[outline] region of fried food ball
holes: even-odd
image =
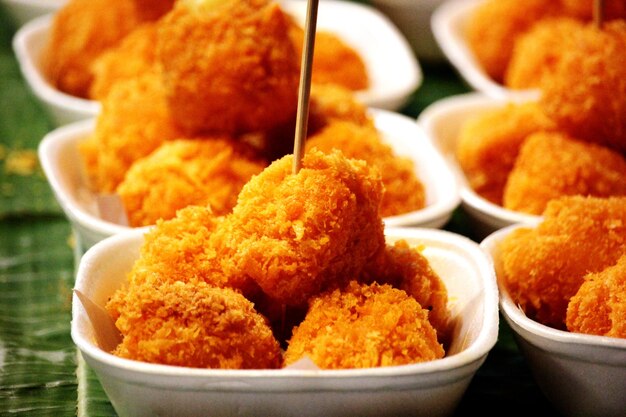
[[[318,84],[337,84],[347,89],[354,91],[366,89],[369,85],[369,76],[364,60],[356,50],[343,40],[333,33],[324,31],[316,31],[312,75],[312,82]],[[303,54],[304,32],[302,28],[294,24],[290,33],[298,56]]]
[[[153,21],[157,20],[163,16],[170,11],[173,7],[176,0],[131,0],[131,3],[133,3],[138,13],[142,18],[146,20]]]
[[[564,13],[585,20],[591,20],[593,17],[594,0],[560,0],[563,5]],[[605,20],[622,19],[626,18],[626,3],[622,0],[604,0],[604,7],[603,12]]]
[[[183,137],[171,116],[165,100],[163,87],[160,77],[153,72],[143,73],[139,78],[125,80],[115,85],[102,103],[102,110],[97,119],[94,132],[90,139],[78,146],[86,164],[86,171],[94,190],[103,193],[112,193],[123,180],[130,166],[137,160],[151,153],[167,140]]]
[[[244,275],[236,276],[227,276],[221,268],[219,258],[221,254],[211,245],[211,238],[224,219],[216,216],[208,206],[189,206],[183,209],[179,210],[175,218],[165,221],[157,221],[156,227],[152,228],[144,237],[144,242],[140,250],[140,255],[129,274],[128,278],[130,285],[147,284],[157,286],[164,282],[172,282],[179,281],[192,283],[199,282],[205,282],[214,287],[231,288],[241,292],[247,296],[252,296],[259,292],[258,286],[248,277]]]
[[[511,58],[505,73],[504,84],[512,89],[522,89],[539,88],[543,83],[543,77],[554,71],[563,51],[567,49],[570,42],[576,37],[576,33],[582,31],[585,26],[584,22],[571,18],[559,17],[545,19],[538,22],[524,34],[520,35],[515,44]]]
[[[601,30],[590,24],[576,37],[575,43],[564,51],[553,72],[544,76],[541,88],[542,92],[540,103],[547,115],[555,121],[559,128],[575,137],[608,146],[622,153],[626,152],[626,76],[626,20],[615,20],[606,23]]]
[[[560,3],[552,0],[532,0],[521,2],[517,0],[487,0],[478,6],[467,23],[466,32],[468,45],[487,74],[497,82],[502,82],[516,41],[519,36],[531,28],[533,24],[546,17],[554,15],[560,11]]]
[[[112,300],[107,306],[117,318],[116,325],[123,336],[123,340],[113,353],[124,358],[153,363],[200,368],[239,369],[258,369],[279,368],[282,364],[280,347],[264,317],[255,311],[253,304],[238,292],[227,288],[216,288],[202,282],[190,283],[178,281],[163,283],[159,286],[145,285],[135,285],[115,293]]]
[[[319,368],[326,369],[360,368],[401,365],[429,361],[441,358],[445,355],[443,347],[438,343],[435,330],[428,321],[428,310],[424,309],[418,302],[403,291],[387,285],[361,285],[352,280],[344,290],[336,289],[313,299],[310,303],[309,310],[303,322],[295,329],[285,354],[285,364],[291,364],[307,355]]]
[[[424,186],[415,173],[415,166],[411,159],[395,155],[392,148],[383,142],[379,132],[374,127],[366,126],[360,126],[350,122],[336,121],[329,124],[321,131],[309,138],[306,143],[306,150],[315,148],[326,153],[330,152],[334,149],[339,149],[346,157],[363,160],[380,171],[385,189],[380,209],[381,216],[386,217],[397,215],[424,208],[426,199]]]
[[[255,158],[253,152],[230,138],[202,138],[193,140],[180,139],[166,142],[150,155],[138,160],[131,166],[124,179],[116,189],[116,193],[122,198],[131,226],[145,226],[154,224],[158,219],[169,219],[175,216],[178,210],[189,205],[210,205],[215,215],[224,215],[230,212],[236,203],[239,192],[252,176],[261,172],[267,164]]]
[[[456,153],[457,159],[472,189],[482,197],[496,204],[501,205],[505,186],[508,176],[515,163],[522,142],[532,133],[553,128],[553,124],[540,109],[536,103],[529,102],[522,104],[515,104],[511,103],[500,108],[489,110],[471,117],[462,125],[459,135]]]
[[[596,273],[588,274],[577,292],[569,301],[566,318],[567,329],[571,332],[626,338],[626,254],[620,257],[616,264]]]
[[[505,208],[526,213],[541,215],[549,200],[568,195],[577,195],[603,197],[626,195],[626,159],[622,155],[607,148],[594,144],[580,141],[558,132],[538,132],[531,135],[524,141],[514,167],[509,176],[505,187],[503,204]]]
[[[48,42],[45,47],[43,54],[43,65],[48,80],[60,90],[71,95],[87,98],[93,77],[91,65],[98,56],[109,48],[115,46],[141,22],[133,5],[125,0],[71,0],[60,9],[54,16]]]
[[[93,79],[89,93],[90,98],[99,101],[103,100],[115,84],[121,81],[138,77],[143,73],[155,71],[156,59],[155,45],[157,37],[157,22],[147,22],[136,28],[117,45],[108,49],[97,58],[92,65]]]
[[[382,218],[378,215],[383,188],[379,173],[364,162],[346,158],[338,150],[328,155],[312,149],[303,158],[302,167],[297,174],[292,174],[293,156],[289,155],[274,162],[245,185],[240,193],[237,204],[212,236],[212,246],[217,248],[224,272],[230,276],[248,276],[255,280],[265,293],[280,303],[293,306],[304,305],[310,297],[361,272],[366,260],[373,256],[385,243]]]
[[[311,89],[308,132],[312,135],[327,125],[336,120],[353,122],[358,125],[374,127],[374,122],[366,106],[356,100],[354,94],[349,90],[337,85],[329,84],[312,84]]]
[[[290,120],[296,114],[299,79],[299,58],[288,35],[289,20],[278,4],[267,0],[179,0],[169,14],[160,21],[157,48],[158,61],[162,64],[168,102],[174,116],[190,136],[204,132],[230,135],[267,130]]]
[[[362,274],[359,278],[359,282],[366,283],[376,282],[380,284],[387,284],[404,291],[410,296],[416,299],[421,306],[429,311],[428,319],[437,332],[438,340],[445,344],[448,336],[449,311],[447,307],[448,295],[445,285],[439,276],[432,268],[427,258],[420,252],[420,248],[412,247],[404,240],[400,240],[392,244],[387,244],[376,256],[369,260]]]
[[[520,306],[529,318],[558,329],[564,329],[568,302],[581,286],[586,274],[602,271],[607,267],[615,264],[626,249],[626,198],[620,197],[605,198],[570,196],[550,201],[544,214],[544,221],[534,229],[522,228],[515,231],[506,237],[500,247],[503,274],[505,283],[514,302]]]

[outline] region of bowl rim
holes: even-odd
[[[480,247],[490,257],[494,267],[495,278],[498,286],[500,310],[506,319],[519,329],[516,333],[531,343],[538,338],[545,348],[564,355],[576,358],[585,359],[583,351],[576,353],[575,348],[597,348],[607,350],[615,350],[622,355],[621,363],[626,367],[626,339],[604,336],[570,332],[553,328],[540,323],[527,317],[521,307],[514,302],[502,278],[497,272],[497,264],[494,258],[494,251],[499,243],[508,235],[515,230],[533,228],[539,225],[540,221],[527,224],[514,224],[494,232],[481,241]],[[612,362],[613,357],[606,357],[606,363]]]
[[[225,377],[235,377],[239,380],[246,379],[271,378],[287,379],[292,378],[306,378],[313,381],[323,380],[327,378],[344,379],[367,377],[383,378],[424,374],[428,375],[440,373],[444,374],[461,370],[472,372],[469,368],[483,360],[497,341],[499,317],[498,312],[498,295],[492,266],[477,243],[463,236],[438,229],[402,228],[385,228],[385,236],[392,234],[397,238],[417,236],[421,239],[444,242],[454,242],[454,246],[461,248],[477,261],[480,272],[482,290],[485,295],[483,302],[483,325],[475,341],[464,350],[456,354],[432,361],[406,365],[383,367],[333,370],[273,369],[241,370],[202,369],[158,364],[153,364],[120,358],[97,347],[93,341],[83,335],[76,323],[80,304],[75,293],[72,299],[71,337],[81,352],[103,366],[131,373],[140,373],[157,376],[184,377],[194,379]],[[84,254],[79,265],[76,277],[76,289],[85,285],[85,273],[96,263],[101,252],[114,251],[118,245],[136,245],[146,231],[140,230],[131,230],[107,238],[95,244]],[[346,390],[350,390],[354,387],[346,386]]]

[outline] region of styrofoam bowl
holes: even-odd
[[[539,97],[541,93],[537,90],[517,90],[511,89],[493,80],[485,71],[468,44],[466,34],[467,23],[475,9],[486,0],[447,0],[432,15],[431,23],[433,34],[443,53],[468,85],[475,90],[496,98],[506,98],[510,100],[525,100]]]
[[[493,233],[481,242],[480,246],[490,257],[494,266],[500,294],[500,310],[503,316],[512,329],[516,340],[529,365],[535,380],[542,391],[560,413],[566,416],[579,417],[623,417],[626,409],[626,396],[624,392],[626,385],[626,339],[574,333],[551,328],[528,318],[521,309],[513,302],[505,284],[502,271],[501,258],[498,246],[514,229],[532,226],[513,225]]]
[[[491,202],[477,194],[471,187],[456,157],[456,152],[459,135],[463,125],[468,119],[486,111],[505,106],[512,101],[507,98],[493,98],[480,93],[468,93],[442,99],[428,106],[418,117],[418,124],[427,138],[444,158],[451,171],[455,173],[460,189],[461,205],[468,214],[472,223],[471,227],[480,238],[485,237],[496,230],[506,227],[513,224],[535,222],[540,216],[531,215],[507,209]]]
[[[9,15],[18,27],[23,25],[33,19],[40,16],[55,12],[62,7],[68,0],[1,0],[0,4],[5,8]]]
[[[99,214],[97,200],[98,196],[88,186],[78,148],[80,141],[87,139],[95,128],[95,119],[88,119],[57,128],[45,136],[39,146],[38,153],[43,170],[57,199],[76,232],[79,242],[84,250],[106,237],[131,229],[103,219]],[[423,209],[384,219],[386,226],[414,226],[438,228],[446,224],[460,201],[456,179],[443,159],[431,144],[421,133],[415,120],[406,116],[385,110],[370,109],[377,128],[397,155],[410,158],[414,162],[417,176],[424,185],[426,196],[426,205]]]
[[[422,74],[420,66],[407,41],[396,27],[381,13],[372,7],[360,4],[336,0],[322,0],[319,5],[317,28],[337,34],[341,39],[356,50],[364,60],[370,79],[370,85],[368,89],[355,92],[355,98],[367,106],[391,110],[397,110],[408,101],[412,93],[418,89],[422,82]],[[49,15],[38,18],[24,25],[16,34],[13,40],[13,47],[24,78],[35,95],[43,104],[57,125],[61,125],[96,116],[100,110],[100,102],[80,98],[61,92],[47,80],[41,60],[42,53],[49,37],[53,17]],[[303,23],[305,19],[307,2],[298,0],[285,0],[280,2],[284,9]]]
[[[138,417],[156,415],[197,416],[210,412],[212,416],[256,416],[261,415],[284,416],[415,416],[442,417],[451,415],[465,392],[472,378],[496,342],[498,330],[498,301],[493,269],[477,243],[453,233],[431,229],[409,228],[387,228],[386,233],[387,241],[406,239],[410,245],[424,247],[423,253],[446,285],[454,328],[451,345],[445,357],[434,361],[400,366],[337,370],[288,369],[272,370],[234,370],[200,369],[152,364],[119,358],[99,348],[94,341],[96,331],[82,305],[74,295],[72,309],[71,335],[87,364],[94,370],[119,416]],[[82,258],[78,269],[75,287],[101,307],[126,280],[126,276],[138,255],[139,248],[143,241],[143,231],[135,230],[105,239],[88,250]]]

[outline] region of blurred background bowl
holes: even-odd
[[[0,7],[4,8],[7,12],[17,27],[21,26],[34,18],[54,12],[63,6],[68,0],[0,0]]]

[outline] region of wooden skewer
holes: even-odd
[[[73,291],[83,306],[94,328],[94,334],[97,342],[100,348],[107,352],[111,352],[122,342],[122,336],[108,312],[93,302],[87,295],[76,289],[73,290]]]
[[[603,25],[604,17],[604,0],[594,0],[593,7],[593,18],[594,24],[596,28],[601,29]]]
[[[296,124],[294,146],[293,173],[296,174],[300,171],[304,149],[304,142],[306,137],[308,121],[311,78],[314,50],[318,6],[319,0],[308,0],[304,37],[304,43],[302,57],[299,89],[298,94],[298,102]]]

